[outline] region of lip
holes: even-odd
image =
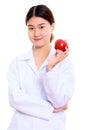
[[[42,38],[34,38],[34,41],[38,41],[42,40]]]

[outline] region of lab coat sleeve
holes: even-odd
[[[48,100],[52,103],[52,105],[56,108],[60,107],[67,103],[68,103],[72,96],[74,92],[74,74],[73,67],[71,61],[69,61],[65,59],[65,60],[59,63],[50,71],[46,73],[43,73],[42,75],[42,79],[43,85],[47,95]]]
[[[19,77],[18,72],[17,63],[16,61],[18,60],[13,60],[11,63],[10,67],[9,67],[7,76],[8,78],[8,88],[9,102],[11,107],[20,112],[24,114],[25,114],[39,118],[40,118],[44,119],[49,120],[53,111],[53,108],[51,104],[42,99],[38,99],[31,96],[29,96],[22,91],[20,85]]]

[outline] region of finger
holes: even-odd
[[[64,55],[64,52],[60,50],[57,50],[56,54],[58,58],[59,57],[62,55]]]
[[[69,47],[65,47],[65,52],[69,52]]]
[[[56,53],[63,53],[63,51],[59,49],[58,50],[57,48]]]
[[[65,52],[64,55],[64,57],[67,57],[69,54],[69,52]]]
[[[68,47],[64,53],[65,57],[69,55],[69,50]]]
[[[57,59],[59,57],[61,57],[62,53],[58,52],[60,53],[57,53],[56,57],[57,55]]]

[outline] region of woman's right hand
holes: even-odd
[[[56,113],[59,112],[63,110],[67,110],[68,108],[68,104],[66,104],[63,106],[58,108],[54,108],[54,111],[52,112]]]

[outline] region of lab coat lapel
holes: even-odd
[[[24,61],[28,67],[30,67],[36,74],[37,70],[37,69],[35,65],[32,51],[32,48],[31,48],[28,53],[23,56],[22,59],[23,61],[24,59]]]
[[[37,72],[38,71],[36,66],[35,63],[32,51],[32,47],[29,52],[23,57],[23,60],[27,62],[26,63],[30,68],[31,66],[31,68],[36,74]],[[44,67],[45,65],[46,67],[47,61],[51,55],[55,52],[54,49],[51,48],[51,50],[47,58],[42,65],[40,69]]]

